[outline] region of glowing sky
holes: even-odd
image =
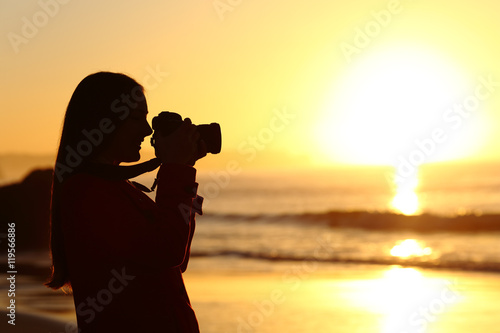
[[[63,115],[71,93],[82,78],[96,70],[124,71],[146,86],[151,117],[163,110],[171,110],[192,118],[195,123],[219,122],[224,130],[224,151],[249,162],[259,156],[263,161],[278,153],[291,154],[308,163],[396,164],[399,159],[421,158],[415,151],[420,149],[426,161],[463,158],[500,159],[499,139],[500,125],[500,2],[491,0],[467,1],[381,1],[369,0],[343,1],[225,0],[111,1],[1,0],[1,74],[0,153],[55,153]],[[468,102],[470,111],[460,113],[452,108]],[[478,88],[481,97],[475,106]]]

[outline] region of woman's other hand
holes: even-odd
[[[170,134],[165,136],[159,135],[155,138],[155,152],[157,157],[164,163],[171,163],[184,164],[193,166],[196,160],[206,155],[206,147],[203,141],[199,142],[199,138],[200,136],[195,125],[193,125],[190,119],[186,118],[180,127]]]

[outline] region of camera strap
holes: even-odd
[[[126,166],[113,165],[96,163],[88,163],[84,169],[84,172],[103,178],[111,180],[127,180],[131,178],[134,178],[144,173],[153,171],[161,165],[161,160],[158,158],[154,158],[148,161],[134,165]],[[193,207],[194,211],[200,215],[203,215],[202,207],[204,198],[196,194],[198,188],[194,189]],[[153,185],[150,189],[142,184],[131,180],[131,183],[137,188],[147,193],[154,191],[158,181],[158,177],[156,177],[154,181]]]
[[[103,178],[111,180],[127,180],[131,178],[134,178],[144,173],[153,171],[161,165],[161,160],[158,158],[154,158],[148,161],[134,165],[126,166],[113,165],[96,163],[88,163],[84,170],[86,172],[93,175]],[[132,181],[132,183],[142,190],[146,192],[150,192],[154,190],[155,183],[152,189],[149,189],[145,186],[139,183]]]

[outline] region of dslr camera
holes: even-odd
[[[152,127],[154,131],[151,140],[151,144],[154,148],[157,135],[166,136],[170,134],[180,127],[183,122],[182,118],[179,114],[172,112],[164,111],[152,119]],[[195,125],[199,135],[198,146],[200,150],[200,140],[204,141],[207,149],[207,153],[218,154],[221,150],[221,140],[222,142],[220,125],[217,123],[207,124]]]

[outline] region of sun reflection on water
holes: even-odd
[[[416,171],[412,174],[402,177],[401,174],[405,174],[400,170],[396,169],[395,174],[394,180],[395,194],[390,204],[392,208],[401,213],[405,215],[415,215],[420,213],[420,208],[419,199],[417,194],[416,189],[418,185],[418,175]]]
[[[430,328],[443,319],[443,314],[449,311],[455,303],[459,301],[460,297],[454,290],[453,284],[446,280],[424,276],[420,270],[412,268],[405,268],[398,266],[391,266],[380,278],[372,280],[353,281],[359,292],[354,300],[356,304],[379,316],[379,327],[376,331],[382,333],[409,333],[426,332]]]
[[[390,254],[395,257],[406,258],[414,256],[423,256],[432,254],[432,249],[429,247],[424,247],[421,243],[414,239],[408,239],[401,241],[397,244],[391,249]]]

